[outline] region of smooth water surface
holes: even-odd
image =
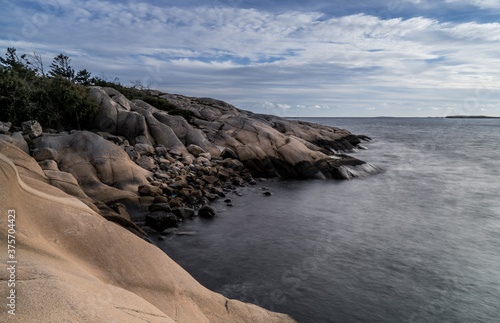
[[[380,174],[347,181],[260,181],[257,186],[242,188],[243,197],[231,196],[236,206],[228,207],[222,202],[214,204],[219,216],[212,221],[194,220],[183,225],[180,231],[196,231],[196,236],[173,236],[157,243],[162,249],[205,286],[228,297],[254,303],[269,309],[289,314],[301,322],[500,322],[500,119],[372,118],[321,118],[303,120],[345,128],[356,134],[364,134],[373,138],[374,142],[362,144],[369,150],[361,150],[353,155],[383,169]],[[270,188],[275,194],[270,197],[263,197],[261,187]]]

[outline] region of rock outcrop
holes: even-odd
[[[245,322],[294,322],[289,316],[270,312],[256,306],[228,299],[203,287],[157,247],[140,239],[122,227],[106,220],[82,202],[51,185],[50,180],[34,159],[12,144],[2,142],[0,149],[0,213],[6,217],[0,223],[0,248],[7,251],[8,214],[15,212],[15,250],[19,261],[16,265],[16,307],[15,316],[16,322],[61,322],[65,321],[80,322]],[[99,164],[93,155],[83,154],[88,160],[61,157],[65,166],[70,168],[77,162],[82,163],[82,167],[90,172],[90,179],[84,179],[89,186],[101,167],[114,167],[104,156],[111,156],[109,150],[98,150],[103,159],[103,164]],[[88,149],[67,139],[52,139],[49,144],[53,149],[66,150],[70,157],[74,151],[84,152]],[[0,279],[4,282],[10,280],[4,253]],[[13,318],[4,309],[0,314],[0,321],[6,322]],[[76,133],[72,139],[80,138],[88,145],[93,145],[85,140],[86,134]],[[56,175],[62,181],[74,182],[71,179]],[[2,284],[2,294],[7,295],[6,284]]]
[[[129,101],[114,89],[94,87],[91,91],[101,107],[96,123],[101,130],[125,136],[129,142],[136,143],[139,136],[148,138],[153,145],[161,144],[183,157],[183,163],[189,164],[199,157],[199,149],[193,150],[186,147],[198,147],[205,152],[211,154],[202,157],[221,157],[221,152],[226,151],[225,156],[230,156],[242,162],[253,173],[260,176],[274,176],[304,178],[344,178],[341,167],[347,165],[352,167],[363,165],[364,162],[339,152],[352,150],[361,140],[346,130],[299,121],[290,120],[274,116],[257,114],[239,109],[227,103],[217,100],[205,98],[192,98],[179,95],[163,94],[159,98],[163,99],[179,110],[186,110],[193,115],[187,119],[158,109],[145,102],[139,100]],[[126,131],[122,129],[139,129],[140,131]],[[329,158],[334,154],[336,159]],[[130,114],[135,116],[124,117]],[[142,118],[136,117],[138,113]],[[120,118],[120,113],[125,116]]]
[[[228,299],[205,289],[150,242],[147,234],[154,231],[170,233],[185,220],[197,216],[210,219],[217,215],[209,203],[220,198],[242,186],[256,184],[255,176],[349,179],[376,170],[371,165],[343,153],[351,150],[368,137],[354,135],[346,130],[244,111],[222,101],[205,98],[196,98],[152,92],[156,100],[163,100],[176,110],[161,110],[141,100],[131,101],[113,88],[92,87],[90,93],[100,108],[90,131],[45,132],[37,121],[29,121],[20,128],[0,121],[0,212],[6,215],[8,209],[16,209],[18,234],[16,245],[23,255],[18,287],[19,299],[17,317],[22,322],[40,316],[46,321],[70,321],[103,322],[111,318],[117,322],[134,322],[141,320],[152,322],[294,322],[287,316],[269,312],[256,306]],[[7,221],[0,221],[0,246],[4,246]],[[6,270],[0,272],[0,279],[5,280]],[[227,206],[233,206],[232,199],[226,199]]]
[[[50,135],[43,136],[35,140],[35,157],[44,151],[59,155],[58,165],[60,171],[72,174],[88,197],[105,203],[120,202],[130,207],[136,207],[140,205],[137,193],[138,187],[148,183],[146,178],[150,173],[133,162],[122,148],[96,134],[86,131],[75,131],[70,134]]]

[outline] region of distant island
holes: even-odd
[[[456,115],[452,116],[447,116],[444,118],[469,118],[480,119],[489,118],[496,119],[500,119],[500,117],[487,116],[481,115],[470,115],[472,116],[464,115]]]

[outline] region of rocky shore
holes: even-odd
[[[271,313],[257,307],[226,299],[205,289],[155,247],[131,235],[126,230],[147,241],[149,232],[162,232],[180,226],[186,219],[196,216],[211,218],[216,215],[209,203],[247,185],[255,185],[259,177],[346,179],[375,170],[369,164],[345,154],[369,137],[355,135],[346,130],[244,111],[224,102],[206,98],[195,98],[151,91],[150,95],[175,107],[183,115],[173,115],[140,100],[131,101],[113,88],[91,87],[90,94],[99,105],[99,112],[88,131],[61,131],[43,129],[37,121],[27,121],[18,128],[7,122],[0,122],[0,150],[2,177],[2,214],[7,214],[5,208],[16,208],[23,215],[19,223],[20,245],[27,250],[26,275],[21,286],[24,294],[32,296],[24,299],[25,305],[39,311],[43,304],[41,287],[46,283],[53,289],[51,296],[55,301],[68,296],[66,304],[71,309],[67,317],[82,317],[83,303],[97,301],[102,308],[92,314],[97,318],[108,312],[132,322],[134,316],[165,322],[288,322],[290,318]],[[94,285],[79,291],[73,289],[85,283],[82,275],[96,280]],[[137,296],[148,310],[128,306]],[[132,293],[123,299],[117,295],[118,286]],[[103,287],[113,299],[109,301],[99,292]],[[42,310],[48,317],[61,319],[63,314],[52,314]]]

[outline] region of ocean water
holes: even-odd
[[[364,134],[374,138],[372,143],[362,143],[368,150],[360,150],[352,155],[383,169],[379,174],[346,181],[263,181],[256,186],[239,189],[244,196],[229,195],[236,206],[228,207],[222,202],[213,204],[220,216],[210,222],[198,219],[184,224],[180,229],[197,234],[170,237],[157,243],[161,248],[205,286],[226,296],[289,314],[300,322],[500,322],[500,119],[382,118],[321,118],[304,120],[345,128],[356,134]],[[269,188],[274,194],[269,197],[263,196],[261,187]]]

